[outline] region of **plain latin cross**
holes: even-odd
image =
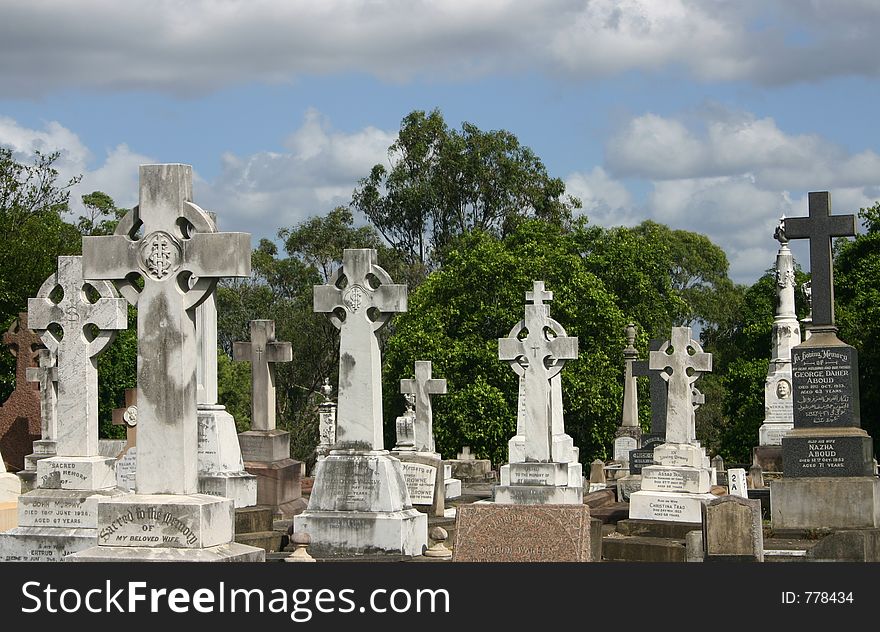
[[[415,379],[400,379],[400,393],[405,394],[411,394],[415,396],[415,438],[416,450],[434,452],[434,445],[432,425],[432,408],[431,395],[438,394],[445,394],[447,390],[447,383],[445,379],[432,378],[432,363],[428,361],[415,361]]]
[[[292,346],[290,342],[280,342],[275,340],[275,322],[271,320],[251,320],[250,325],[250,342],[235,342],[233,346],[233,360],[238,361],[247,361],[251,363],[252,385],[252,408],[251,429],[264,431],[276,429],[276,412],[275,363],[292,361]]]

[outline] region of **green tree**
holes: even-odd
[[[77,227],[82,235],[109,235],[114,232],[119,221],[128,211],[128,209],[117,208],[112,198],[104,192],[96,191],[82,196],[82,200],[86,213],[78,218]]]
[[[426,272],[441,263],[454,238],[474,230],[502,236],[511,230],[516,221],[525,217],[537,217],[562,225],[570,221],[573,209],[580,207],[580,200],[566,195],[563,181],[549,176],[543,163],[530,148],[521,145],[515,135],[503,130],[484,132],[471,123],[463,123],[461,131],[450,129],[437,109],[428,114],[423,111],[413,111],[403,119],[398,138],[388,151],[390,168],[380,164],[375,165],[368,176],[360,180],[352,196],[352,207],[363,213],[393,248],[399,252],[407,263],[421,265]]]

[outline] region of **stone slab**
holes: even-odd
[[[201,549],[130,547],[125,548],[100,546],[87,549],[65,557],[63,561],[70,562],[265,562],[267,552],[263,549],[234,542],[227,544]]]
[[[705,560],[710,561],[717,557],[726,558],[734,557],[740,560],[751,560],[760,562],[764,561],[762,519],[760,501],[747,499],[737,496],[722,496],[703,506],[702,535],[702,546]]]
[[[788,423],[764,423],[759,428],[759,445],[764,446],[781,446],[782,439],[788,431],[792,430],[794,426],[792,422]]]
[[[873,476],[873,439],[869,436],[838,436],[810,437],[788,435],[782,443],[784,473],[785,477]]]
[[[301,482],[303,463],[290,458],[286,458],[271,462],[258,462],[244,461],[246,472],[256,477],[257,490],[256,497],[256,504],[273,506],[277,513],[284,514],[291,518],[294,514],[282,508],[297,505],[303,505]]]
[[[427,464],[406,461],[401,461],[407,488],[412,505],[429,505],[433,504],[435,497],[438,468]]]
[[[650,491],[680,492],[693,493],[707,493],[711,487],[710,472],[702,468],[653,465],[642,468],[641,490]]]
[[[398,512],[411,507],[408,496],[401,462],[384,451],[352,452],[334,450],[327,457],[316,464],[315,479],[309,499],[308,511]]]
[[[246,472],[236,472],[218,473],[211,475],[199,475],[199,493],[219,497],[231,499],[235,509],[257,505],[257,477]]]
[[[82,490],[100,490],[116,487],[115,458],[109,457],[55,457],[42,459],[37,462],[37,484],[38,488],[55,489]]]
[[[190,495],[136,495],[132,494],[101,501],[98,505],[98,544],[116,548],[127,547],[206,548],[231,542],[233,538],[234,511],[231,500],[198,494]]]
[[[458,498],[462,495],[462,481],[454,478],[448,478],[444,480],[445,496],[446,500]]]
[[[507,466],[509,474],[509,485],[566,486],[569,480],[568,463],[533,463],[511,463]],[[502,481],[506,478],[502,475]]]
[[[9,562],[62,562],[67,555],[95,546],[97,542],[97,530],[85,528],[55,528],[49,529],[42,527],[17,527],[0,534],[0,561]]]
[[[636,519],[696,523],[701,523],[701,506],[715,499],[714,495],[709,493],[699,494],[687,494],[683,493],[641,490],[630,495],[630,519]]]
[[[792,478],[784,477],[770,484],[771,500],[771,523],[773,530],[847,529],[874,528],[880,527],[880,479],[873,477],[810,477]]]
[[[252,430],[239,433],[238,437],[243,461],[248,462],[270,462],[290,458],[289,433],[281,430],[274,430]]]
[[[129,491],[134,491],[136,487],[137,455],[137,446],[132,446],[122,455],[118,459],[116,463],[116,472],[117,486],[122,489]]]
[[[494,488],[494,503],[499,504],[532,505],[545,505],[549,504],[560,505],[579,505],[583,503],[583,487],[561,486],[557,487],[541,486],[529,486],[499,485]]]
[[[603,559],[612,562],[637,562],[682,563],[686,561],[686,548],[682,540],[669,540],[671,539],[643,536],[621,537],[611,537],[605,536],[603,540]]]
[[[24,527],[59,528],[96,528],[98,519],[97,506],[99,500],[118,496],[125,493],[117,489],[94,491],[60,490],[51,489],[35,489],[19,498],[19,525]]]
[[[312,537],[308,552],[314,557],[364,556],[375,555],[401,555],[420,556],[427,547],[427,515],[409,507],[408,509],[392,512],[328,511],[314,511],[310,509],[294,517],[294,532],[306,532]]]
[[[583,505],[575,506],[565,505],[559,506],[545,505],[538,507],[525,507],[514,505],[471,504],[458,507],[455,529],[455,542],[452,562],[592,562],[591,532],[592,524],[589,508]]]
[[[616,528],[618,533],[627,536],[638,536],[684,540],[689,532],[701,529],[701,522],[690,523],[674,522],[666,520],[655,520],[625,519],[617,522]]]
[[[451,466],[451,476],[465,482],[484,482],[493,479],[491,460],[486,459],[454,459],[445,461]]]
[[[199,476],[232,473],[243,473],[244,469],[242,455],[234,419],[222,406],[211,406],[203,405],[198,408],[198,423],[199,427],[198,442]],[[286,458],[290,454],[284,454],[281,458]]]
[[[616,480],[617,490],[617,497],[620,502],[629,502],[631,494],[641,489],[641,475],[636,475],[632,474],[628,476],[622,477]]]
[[[707,462],[707,456],[704,449],[698,445],[684,444],[665,443],[654,448],[654,460],[656,464],[667,466],[683,466],[699,468],[709,464]]]
[[[810,346],[810,340],[792,349],[792,366],[794,401],[794,427],[800,428],[860,427],[858,356],[856,349],[848,345],[832,346]]]

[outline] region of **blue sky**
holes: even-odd
[[[404,117],[413,110],[440,109],[450,127],[468,121],[485,130],[506,128],[540,156],[552,175],[564,179],[569,193],[579,196],[590,221],[605,226],[636,224],[646,218],[708,235],[727,252],[734,280],[751,284],[775,259],[773,229],[780,215],[805,216],[807,191],[830,190],[834,213],[851,213],[880,199],[880,127],[876,124],[880,90],[880,4],[872,0],[803,1],[569,0],[526,1],[304,0],[121,2],[98,0],[0,1],[0,141],[25,161],[37,150],[60,150],[62,176],[84,175],[73,196],[75,212],[81,194],[103,189],[123,207],[137,203],[137,165],[173,161],[194,165],[196,204],[217,213],[222,229],[251,231],[254,241],[349,201],[354,184],[377,162],[389,162],[388,150]],[[806,269],[806,245],[796,244],[794,254]]]

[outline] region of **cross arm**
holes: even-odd
[[[407,291],[407,286],[403,284],[382,284],[374,291],[373,300],[373,305],[383,312],[403,312],[407,311],[408,304]]]
[[[516,338],[498,338],[498,359],[508,361],[513,360],[526,355],[526,350],[522,342]]]
[[[267,361],[276,363],[285,362],[289,362],[293,360],[292,351],[292,342],[273,342],[267,343],[265,352]]]
[[[857,234],[856,227],[856,215],[832,215],[822,218],[823,227],[827,230],[827,237],[838,237],[853,236]],[[785,236],[790,239],[820,238],[824,235],[817,234],[814,228],[815,219],[808,217],[785,218]]]
[[[233,342],[233,361],[252,361],[252,343],[248,342]]]

